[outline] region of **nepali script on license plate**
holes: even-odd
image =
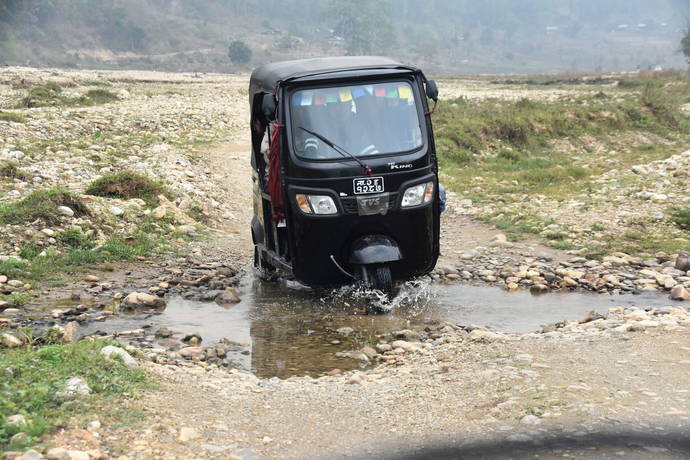
[[[367,194],[380,193],[384,192],[384,182],[383,177],[369,177],[365,178],[357,178],[353,180],[353,190],[355,194]]]

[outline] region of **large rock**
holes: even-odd
[[[682,251],[684,252],[680,252],[675,262],[675,269],[685,272],[690,271],[690,253]]]
[[[186,347],[179,350],[179,354],[183,357],[187,359],[196,361],[201,360],[204,356],[204,352],[203,347],[194,346],[192,347]]]
[[[69,460],[68,452],[65,448],[59,447],[55,447],[48,450],[46,454],[46,460]]]
[[[129,368],[134,368],[138,367],[138,363],[128,352],[121,348],[114,346],[110,345],[101,349],[101,355],[109,359],[121,359],[125,366]]]
[[[79,340],[81,335],[79,331],[79,323],[75,321],[71,321],[64,326],[63,335],[63,343],[74,343]]]
[[[35,450],[32,449],[25,452],[18,458],[21,460],[40,460],[44,458],[42,454],[41,454]]]
[[[241,300],[234,288],[227,288],[227,289],[218,294],[215,298],[215,302],[221,305],[225,305],[234,304],[241,302]]]
[[[19,338],[14,335],[7,333],[3,333],[0,337],[0,343],[4,346],[8,348],[15,348],[19,347],[23,345],[23,341]]]
[[[61,397],[73,397],[79,395],[89,395],[92,391],[88,384],[82,378],[74,377],[69,379],[66,383],[64,391],[58,393],[57,395]]]
[[[6,419],[6,423],[17,427],[22,427],[27,425],[27,421],[25,417],[23,415],[19,414],[14,414],[16,415],[8,416]]]
[[[670,297],[673,300],[686,301],[690,300],[690,293],[684,286],[678,285],[671,290]]]
[[[397,340],[392,342],[391,346],[395,349],[401,349],[407,352],[411,352],[419,350],[421,348],[421,344],[417,343],[410,342],[402,340]]]
[[[193,428],[189,427],[181,427],[178,439],[181,443],[186,443],[193,440],[200,438],[201,436],[197,430]]]
[[[469,339],[475,342],[487,343],[504,341],[508,338],[502,334],[496,333],[490,331],[479,329],[474,329],[469,335]]]
[[[60,447],[56,447],[48,450],[46,454],[46,460],[69,460],[68,451],[64,448]]]
[[[123,301],[123,305],[129,308],[146,307],[163,308],[166,306],[166,302],[164,299],[157,296],[145,293],[135,292],[131,292]]]
[[[60,214],[67,217],[73,217],[75,213],[74,212],[70,207],[64,206],[59,206],[57,209]]]

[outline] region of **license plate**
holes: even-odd
[[[367,194],[380,193],[384,192],[384,182],[383,177],[371,177],[367,178],[358,178],[353,180],[353,190],[355,194]]]
[[[361,196],[357,197],[358,213],[361,216],[366,216],[379,214],[386,215],[389,207],[389,194],[381,194],[383,195],[369,196]]]

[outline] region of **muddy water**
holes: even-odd
[[[213,303],[190,301],[179,297],[170,299],[167,308],[162,312],[121,315],[106,322],[89,324],[84,332],[93,333],[97,331],[109,333],[145,327],[151,334],[162,326],[180,333],[196,332],[202,336],[204,346],[212,345],[224,339],[246,344],[246,348],[230,357],[234,363],[263,377],[302,375],[318,375],[336,368],[347,370],[360,366],[356,360],[337,353],[357,350],[366,345],[375,344],[379,335],[406,328],[414,329],[443,320],[461,324],[486,325],[496,330],[510,332],[527,332],[536,330],[546,324],[566,319],[576,319],[590,310],[604,311],[613,306],[658,306],[672,303],[665,297],[657,295],[597,295],[581,293],[548,294],[535,296],[526,291],[509,293],[499,288],[486,286],[407,284],[394,301],[392,311],[384,315],[360,315],[360,310],[372,297],[350,289],[321,293],[299,291],[277,283],[269,283],[247,278],[242,287],[242,302],[226,309]],[[347,335],[337,329],[350,328],[354,331]]]

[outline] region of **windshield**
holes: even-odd
[[[317,160],[341,159],[345,156],[308,131],[312,131],[352,154],[361,157],[414,150],[422,146],[422,133],[413,90],[408,82],[401,81],[370,85],[356,85],[294,91],[291,97],[291,124],[293,147],[297,155],[304,158]]]

